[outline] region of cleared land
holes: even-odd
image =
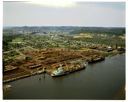
[[[70,63],[70,62],[78,60],[82,60],[82,61],[91,63],[103,60],[107,56],[113,55],[126,52],[125,51],[125,39],[124,30],[123,28],[119,29],[119,28],[115,29],[115,28],[110,29],[100,28],[95,28],[94,30],[89,31],[88,29],[85,33],[83,28],[78,28],[79,27],[74,28],[70,27],[66,30],[65,28],[61,29],[54,27],[51,32],[50,28],[46,29],[49,31],[45,31],[45,29],[41,28],[44,31],[36,32],[36,28],[29,29],[29,26],[27,29],[23,27],[20,28],[12,28],[4,30],[3,39],[3,73],[4,71],[3,78],[3,82],[7,82],[15,80],[33,75],[45,72],[51,75],[52,72],[58,68],[61,63],[63,66],[65,71],[73,72],[74,71],[80,69],[79,65],[77,65]],[[18,33],[22,31],[23,33],[21,34]],[[35,32],[34,30],[34,33],[32,29],[35,29]],[[74,31],[77,29],[79,30]]]

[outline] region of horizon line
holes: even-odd
[[[88,26],[74,25],[15,25],[11,26],[3,26],[3,28],[6,27],[97,27],[110,28],[126,28],[126,26]]]

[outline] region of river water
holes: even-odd
[[[54,78],[46,74],[44,78],[44,74],[37,75],[29,77],[12,82],[8,83],[13,86],[12,87],[10,91],[5,94],[4,95],[4,99],[113,99],[122,87],[125,87],[125,54],[120,54],[122,55],[118,55],[111,57],[107,57],[104,61],[93,64],[88,64],[88,66],[83,70],[76,72],[70,74],[65,76]],[[41,79],[41,80],[38,79],[42,78]]]

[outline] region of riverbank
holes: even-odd
[[[28,56],[24,59],[14,60],[12,63],[4,64],[4,70],[3,82],[5,83],[16,80],[27,77],[38,74],[40,74],[45,72],[50,75],[54,72],[52,71],[54,71],[58,69],[60,64],[64,65],[64,71],[68,74],[74,72],[78,70],[81,70],[81,67],[79,67],[80,61],[77,65],[74,63],[69,63],[71,62],[79,60],[84,61],[81,63],[87,63],[85,62],[92,63],[93,63],[105,60],[105,56],[102,52],[95,50],[90,49],[82,50],[77,50],[61,49],[57,49],[53,48],[55,49],[45,49],[33,51],[23,51],[22,53],[26,56]]]

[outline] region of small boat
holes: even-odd
[[[7,90],[11,88],[13,86],[9,85],[5,85],[3,86],[4,90]]]

